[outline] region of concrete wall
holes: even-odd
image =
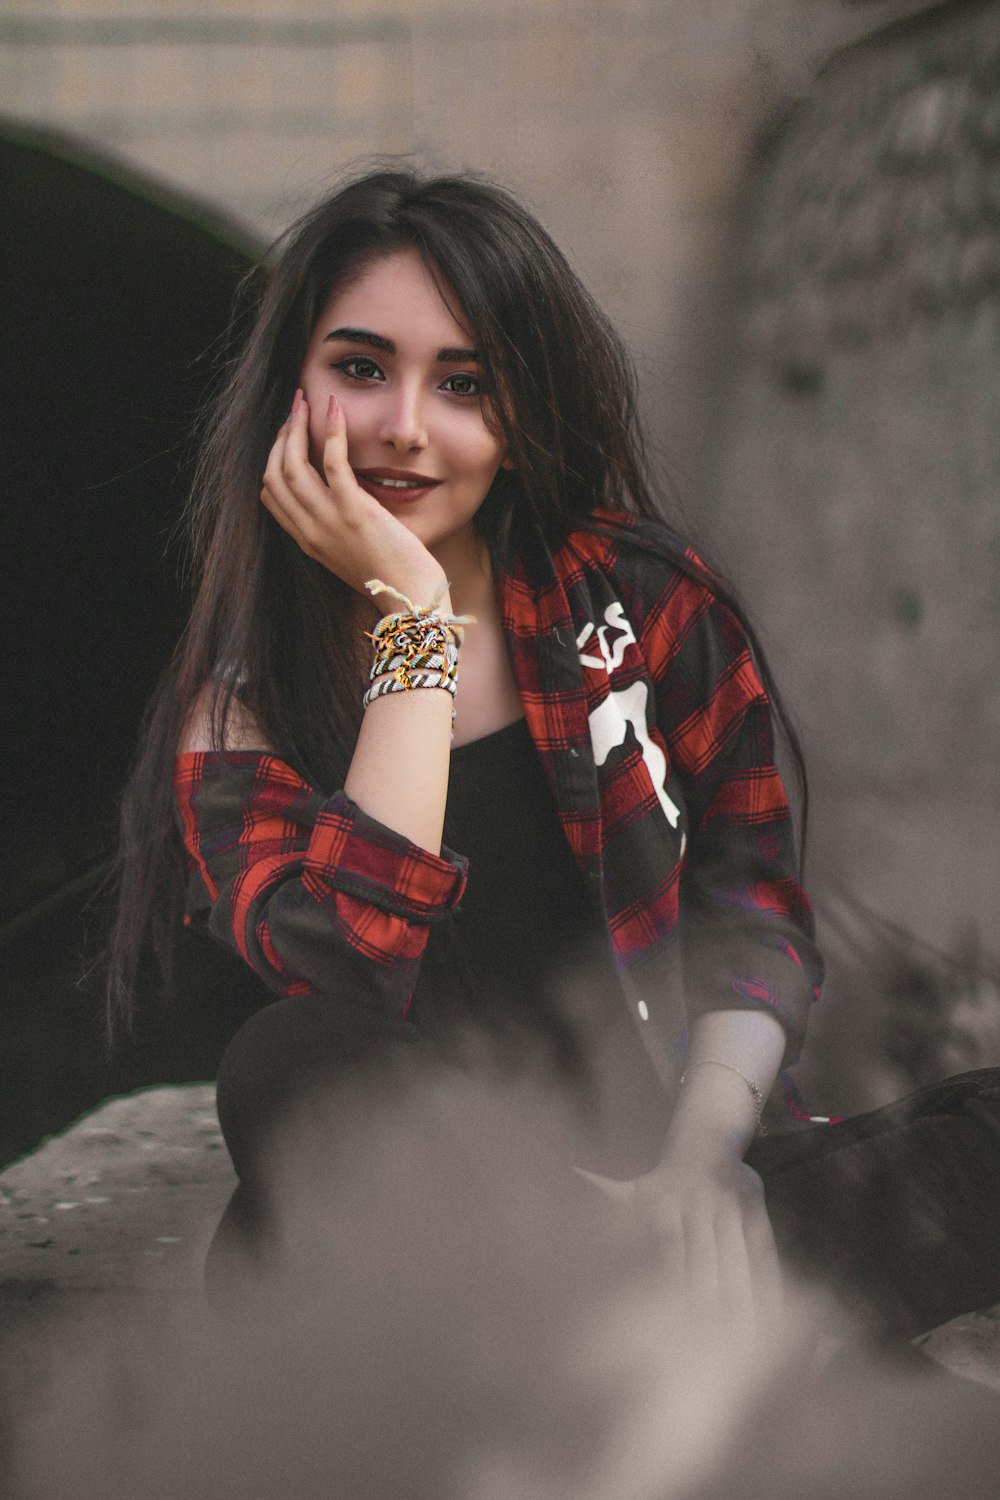
[[[954,5],[839,58],[772,140],[756,176],[735,268],[733,342],[715,413],[717,482],[708,489],[712,529],[740,564],[741,579],[765,626],[779,673],[804,728],[816,783],[815,888],[834,908],[860,899],[931,947],[924,951],[880,923],[881,953],[853,976],[859,1013],[887,1004],[885,961],[894,951],[928,989],[925,1019],[941,1029],[949,1003],[968,1035],[951,1047],[953,1064],[1000,1059],[1000,505],[1000,6]]]
[[[16,17],[0,17],[0,108],[17,119],[65,129],[232,214],[254,233],[270,239],[347,163],[370,152],[408,152],[430,165],[478,167],[505,179],[535,207],[634,345],[643,367],[648,412],[676,475],[699,490],[703,403],[714,356],[718,279],[734,201],[757,129],[806,87],[830,51],[929,1],[881,0],[861,5],[835,0],[441,0],[213,0],[200,5],[151,0],[139,10],[128,0],[22,0]]]

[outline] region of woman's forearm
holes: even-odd
[[[343,789],[365,813],[434,854],[440,853],[447,795],[452,723],[452,696],[442,689],[417,689],[409,692],[388,694],[372,702],[367,708]]]
[[[743,1155],[758,1129],[758,1103],[767,1097],[779,1068],[787,1039],[780,1023],[764,1011],[737,1010],[712,1012],[700,1017],[693,1028],[684,1080],[665,1141],[664,1162],[698,1161],[706,1163]]]
[[[742,1010],[707,1013],[693,1026],[687,1066],[658,1166],[636,1184],[636,1202],[650,1209],[661,1233],[665,1266],[677,1276],[677,1285],[716,1303],[752,1330],[762,1312],[769,1314],[780,1305],[780,1271],[761,1180],[742,1158],[758,1127],[758,1102],[770,1090],[785,1047],[785,1032],[767,1012]]]

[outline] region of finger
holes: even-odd
[[[722,1309],[740,1336],[753,1336],[756,1319],[756,1300],[753,1269],[742,1216],[738,1209],[720,1214],[716,1227],[719,1274],[719,1293]]]
[[[634,1210],[651,1233],[655,1249],[655,1256],[666,1286],[672,1294],[684,1292],[684,1238],[681,1216],[676,1207],[663,1193],[659,1186],[651,1187],[648,1180],[639,1179],[632,1201]]]
[[[750,1216],[746,1226],[746,1241],[752,1272],[754,1293],[759,1319],[763,1324],[770,1323],[780,1315],[783,1302],[783,1282],[780,1262],[772,1227],[764,1203]]]
[[[297,523],[297,517],[294,505],[289,503],[287,496],[283,498],[271,484],[265,484],[260,491],[260,501],[280,526],[302,547],[303,541],[301,530]]]
[[[305,405],[302,390],[298,389],[289,414],[279,431],[271,448],[264,472],[260,499],[278,523],[302,545],[302,529],[305,518],[305,508],[300,497],[291,486],[288,475],[295,472],[295,464],[289,460],[289,445],[304,426],[303,409]]]
[[[686,1292],[685,1278],[685,1255],[683,1227],[678,1217],[671,1214],[657,1217],[657,1232],[659,1257],[665,1286],[672,1292]]]
[[[332,488],[349,475],[353,479],[348,460],[346,417],[340,402],[332,393],[329,398],[327,416],[327,430],[322,459],[324,474],[328,483]]]
[[[304,466],[309,466],[308,444],[309,440],[309,408],[301,388],[296,390],[292,407],[283,429],[284,441],[282,469],[286,477],[293,482]]]
[[[719,1293],[719,1276],[718,1249],[713,1218],[709,1212],[697,1210],[684,1214],[683,1227],[684,1271],[685,1283],[691,1295],[707,1302],[715,1302]]]
[[[280,480],[284,466],[286,446],[291,418],[291,413],[280,428],[270,449],[263,475],[263,482],[273,493],[276,482]]]
[[[315,520],[318,509],[322,507],[326,490],[309,458],[308,407],[303,392],[298,389],[291,410],[272,448],[264,475],[264,488],[269,494],[261,493],[261,498],[274,517],[308,555],[313,555]]]

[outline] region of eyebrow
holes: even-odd
[[[394,355],[397,347],[392,340],[370,330],[349,326],[345,326],[336,329],[324,336],[323,343],[334,341],[343,341],[362,345]],[[443,347],[437,351],[436,361],[440,363],[469,362],[482,363],[479,351],[469,347]]]

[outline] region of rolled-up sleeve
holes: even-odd
[[[364,813],[343,791],[326,799],[279,758],[258,752],[204,752],[179,755],[175,767],[174,794],[189,867],[187,917],[236,950],[272,988],[283,994],[345,992],[391,1015],[405,1014],[431,925],[457,906],[465,886],[468,861],[446,849],[436,856]]]
[[[819,991],[823,965],[814,941],[813,911],[799,878],[792,814],[775,761],[770,704],[740,622],[709,590],[685,577],[678,582],[648,638],[648,649],[662,647],[657,676],[657,716],[684,787],[689,819],[689,841],[681,888],[686,999],[690,1019],[707,1010],[763,1008],[775,1015],[787,1033],[786,1064],[795,1060],[804,1037],[809,1010]]]

